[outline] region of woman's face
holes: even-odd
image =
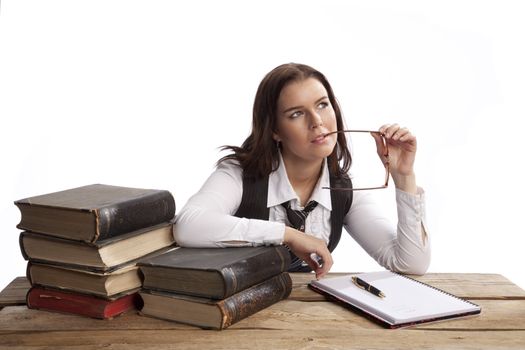
[[[274,139],[282,143],[282,153],[284,158],[305,161],[318,161],[330,155],[335,147],[337,139],[336,133],[325,137],[325,133],[337,130],[336,115],[328,97],[328,93],[320,81],[314,78],[308,78],[304,80],[290,82],[282,90],[278,99],[277,112],[277,129],[274,135]]]

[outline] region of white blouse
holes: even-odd
[[[216,247],[277,245],[282,244],[285,229],[285,225],[289,225],[285,210],[281,204],[290,200],[293,209],[303,209],[300,205],[300,200],[289,182],[284,163],[281,159],[279,168],[269,175],[267,206],[269,210],[269,221],[256,219],[238,218],[233,215],[241,204],[243,190],[242,171],[238,163],[231,161],[222,162],[210,176],[199,191],[192,196],[177,216],[174,232],[175,240],[180,246],[193,247]],[[425,226],[425,210],[424,191],[419,187],[417,196],[397,189],[396,196],[398,219],[397,229],[382,213],[378,212],[378,207],[373,198],[367,191],[354,191],[351,207],[342,224],[348,233],[382,266],[390,270],[406,273],[422,274],[426,272],[430,262],[430,243]],[[321,176],[313,191],[310,199],[319,203],[307,217],[305,224],[305,232],[321,239],[328,243],[331,230],[330,216],[332,207],[330,191],[321,187],[329,186],[329,176],[327,164],[325,160]]]

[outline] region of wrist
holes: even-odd
[[[417,189],[415,173],[410,173],[412,174],[404,175],[396,174],[392,174],[392,178],[395,184],[396,188],[408,193],[415,194],[417,194]]]
[[[297,230],[290,227],[286,226],[283,238],[283,244],[287,245],[292,242],[297,235],[298,231]]]

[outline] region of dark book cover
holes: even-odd
[[[145,315],[192,325],[207,329],[224,329],[239,321],[252,315],[286,298],[291,294],[292,282],[289,273],[285,272],[221,300],[209,299],[159,291],[147,290],[143,289],[140,294],[143,300],[143,306],[141,313]]]
[[[93,242],[106,239],[171,220],[175,217],[175,202],[171,192],[164,190],[144,189],[96,184],[76,188],[22,199],[14,202],[21,212],[21,220],[17,227],[24,230],[32,231],[69,239]]]
[[[27,307],[31,309],[39,309],[48,311],[61,312],[101,319],[106,319],[114,317],[128,311],[142,307],[141,300],[136,292],[118,297],[110,300],[79,293],[62,291],[38,286],[32,286],[28,292],[26,298]]]
[[[290,263],[290,254],[284,246],[262,246],[260,247],[217,248],[178,248],[150,259],[144,259],[138,264],[144,276],[144,288],[169,291],[184,294],[216,299],[223,299],[264,280],[288,270]]]

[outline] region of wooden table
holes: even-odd
[[[0,294],[0,306],[5,305],[0,311],[0,348],[27,349],[91,349],[95,348],[114,349],[266,349],[408,349],[525,349],[525,292],[502,276],[495,274],[429,274],[417,279],[479,304],[482,308],[481,315],[465,319],[460,319],[396,330],[385,329],[347,309],[326,300],[305,287],[312,275],[306,274],[292,274],[294,285],[292,294],[289,298],[250,317],[223,331],[210,331],[129,313],[111,320],[98,320],[75,316],[28,309],[23,305],[23,297],[28,285],[24,278],[18,278]]]

